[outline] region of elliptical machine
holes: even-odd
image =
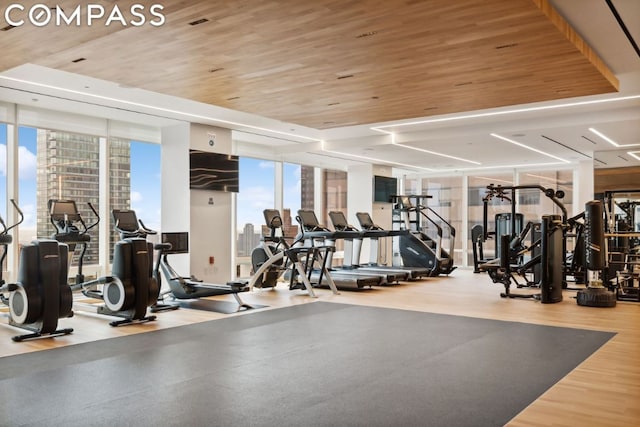
[[[73,316],[72,305],[72,294],[67,282],[67,269],[68,247],[53,240],[44,239],[35,241],[23,247],[20,254],[17,282],[6,284],[0,270],[0,298],[4,304],[9,305],[9,325],[31,331],[31,333],[11,337],[15,342],[44,338],[50,338],[69,334],[73,332],[72,328],[58,329],[58,319]],[[8,232],[23,222],[24,217],[22,212],[12,198],[11,202],[21,218],[8,228],[0,216],[0,244],[3,248],[3,252],[0,258],[0,266],[4,261],[13,238]],[[9,297],[4,296],[8,291]]]
[[[289,290],[306,290],[311,298],[317,298],[313,288],[322,283],[324,279],[334,294],[339,294],[335,283],[328,269],[328,254],[333,251],[334,247],[325,246],[321,247],[315,247],[297,246],[304,238],[304,230],[301,230],[301,235],[290,245],[286,242],[285,236],[281,235],[283,223],[280,213],[277,209],[265,209],[263,212],[266,223],[270,230],[270,235],[263,237],[261,245],[254,249],[251,254],[253,275],[249,282],[249,288],[275,288],[279,279],[284,273],[289,272]],[[312,283],[313,268],[316,263],[320,264],[319,273]]]
[[[87,227],[78,210],[74,200],[49,200],[50,219],[57,231],[53,237],[56,241],[68,244],[72,255],[78,244],[82,247],[78,262],[78,272],[75,285],[71,286],[71,290],[80,290],[87,297],[101,300],[105,303],[97,307],[98,314],[123,318],[108,324],[115,327],[156,320],[156,316],[147,316],[147,308],[156,303],[159,295],[159,286],[152,274],[153,258],[153,246],[142,238],[127,238],[116,243],[114,247],[112,267],[112,275],[86,281],[82,272],[83,260],[90,238],[88,231],[99,223],[100,218],[94,207],[89,203],[88,205],[97,218],[96,222]]]

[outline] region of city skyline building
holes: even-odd
[[[99,201],[100,143],[107,143],[102,137],[49,130],[37,129],[37,176],[36,180],[37,196],[36,231],[38,238],[50,238],[56,231],[50,220],[48,205],[49,199],[63,199],[75,201],[79,212],[87,226],[98,220],[88,204],[91,203],[98,211]],[[112,138],[110,142],[109,165],[110,175],[110,208],[127,208],[130,204],[130,145],[128,140]],[[97,264],[99,251],[98,227],[89,230],[91,239],[84,257],[85,265]],[[119,237],[112,231],[111,244]],[[113,231],[113,223],[109,229]],[[77,264],[76,256],[73,264]]]

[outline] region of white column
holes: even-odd
[[[181,191],[189,194],[188,208],[190,248],[190,273],[209,283],[226,283],[235,275],[235,255],[232,242],[235,238],[234,221],[235,213],[233,200],[234,194],[230,192],[203,190],[189,190],[189,171],[188,150],[186,150],[186,162],[187,168],[186,179]],[[226,154],[231,154],[233,150],[232,144],[231,131],[227,129],[192,123],[189,130],[189,148],[204,151]],[[210,142],[213,136],[214,142]]]
[[[274,205],[277,210],[282,213],[284,207],[283,204],[283,191],[284,187],[283,178],[283,163],[276,160],[274,168],[274,192],[275,190],[274,199]],[[296,214],[295,212],[292,212],[292,216]]]
[[[468,188],[468,175],[462,175],[462,197],[461,204],[462,208],[461,217],[461,230],[458,231],[461,233],[462,257],[462,267],[468,267],[469,263],[468,264],[469,239],[469,228],[468,213],[469,209],[468,204],[469,204],[468,195],[469,195]]]
[[[594,196],[594,167],[593,160],[587,160],[583,161],[580,161],[573,171],[573,212],[568,213],[569,216],[573,216],[583,211],[585,207],[586,202],[593,200]]]
[[[7,224],[15,224],[18,220],[18,215],[13,206],[8,200],[14,199],[20,206],[18,194],[19,167],[18,158],[18,126],[16,122],[17,112],[17,106],[14,104],[14,124],[7,125],[7,173],[6,177],[7,193]],[[18,226],[11,231],[13,242],[9,247],[7,262],[7,277],[5,278],[8,282],[15,281],[17,277],[20,241],[19,230]]]
[[[188,123],[162,128],[161,133],[161,230],[167,232],[180,232],[189,231],[190,223],[189,161],[189,140],[190,136]],[[190,254],[171,255],[171,263],[178,273],[185,275],[189,274],[190,264]]]

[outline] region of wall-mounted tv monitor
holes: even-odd
[[[221,191],[226,192],[239,192],[239,163],[238,156],[195,150],[190,150],[190,189]]]
[[[392,203],[391,196],[397,194],[397,178],[393,177],[374,176],[373,189],[373,198],[374,202]]]

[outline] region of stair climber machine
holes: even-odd
[[[301,227],[301,235],[296,240],[304,241],[304,247],[330,247],[335,248],[335,243],[337,239],[341,239],[352,240],[359,237],[359,233],[351,231],[331,231],[320,224],[313,210],[304,209],[300,209],[296,218]],[[366,287],[380,285],[391,276],[384,274],[375,274],[353,270],[332,268],[334,249],[326,253],[327,258],[324,261],[338,289],[349,290],[359,290]],[[316,270],[313,274],[319,274]]]
[[[73,332],[72,328],[58,329],[58,319],[73,316],[71,291],[67,282],[67,264],[68,250],[67,246],[51,240],[36,240],[22,248],[20,253],[18,274],[16,283],[6,283],[2,277],[2,273],[0,268],[0,300],[9,307],[9,325],[18,328],[30,331],[30,333],[12,337],[13,341],[18,342],[43,338],[50,338],[69,334]],[[8,245],[12,243],[12,237],[8,232],[19,225],[24,219],[23,213],[12,198],[11,202],[19,216],[19,222],[7,227],[4,220],[0,217],[0,244],[3,248],[3,252],[0,258],[0,265],[3,265],[8,249]]]
[[[454,227],[444,219],[431,208],[421,203],[425,199],[431,198],[431,196],[423,195],[392,195],[394,206],[392,212],[392,221],[394,230],[409,230],[409,233],[398,235],[398,244],[403,266],[416,267],[422,267],[430,269],[430,276],[449,275],[457,268],[454,264],[453,257],[456,231]],[[443,232],[443,227],[449,231],[449,244],[446,250],[442,248]],[[427,212],[431,213],[437,217],[439,222],[430,217]],[[429,235],[431,230],[435,230],[435,234]]]
[[[394,237],[409,233],[409,230],[386,230],[374,223],[369,213],[365,212],[358,212],[356,215],[363,233],[363,237],[370,239],[370,256],[368,264],[364,264],[367,268],[374,267],[386,268],[403,271],[408,273],[408,280],[418,279],[430,275],[430,269],[422,267],[394,266],[389,267],[385,265],[381,265],[377,262],[380,257],[380,239],[385,238]]]
[[[115,243],[112,264],[112,275],[86,281],[82,271],[84,258],[90,238],[89,231],[99,223],[100,217],[91,203],[87,204],[98,220],[88,227],[80,215],[74,200],[57,200],[53,199],[48,202],[51,222],[57,231],[53,236],[54,240],[68,245],[70,254],[68,258],[69,264],[78,245],[82,248],[78,260],[78,270],[72,290],[80,290],[84,296],[103,301],[101,305],[88,304],[84,305],[77,304],[78,310],[82,308],[97,312],[97,314],[121,318],[110,322],[110,325],[115,327],[147,322],[155,320],[157,316],[147,316],[147,308],[155,304],[159,295],[159,285],[152,275],[153,259],[153,245],[142,238],[127,238]]]
[[[160,301],[167,295],[176,300],[188,300],[221,295],[232,295],[238,304],[237,311],[252,309],[252,306],[243,302],[238,294],[249,290],[248,282],[242,280],[229,282],[225,284],[218,284],[206,283],[192,276],[187,277],[181,276],[173,269],[168,260],[168,256],[172,254],[185,254],[189,252],[188,232],[173,232],[169,233],[161,233],[161,243],[154,245],[154,249],[159,253],[153,268],[153,276],[157,282],[160,289],[162,288],[162,275],[170,288],[160,293]],[[125,210],[113,209],[112,214],[116,230],[123,239],[134,238],[146,239],[148,235],[154,235],[158,233],[146,227],[133,210]],[[155,307],[161,306],[158,310],[178,308],[176,305],[156,304]]]
[[[343,264],[346,268],[357,269],[357,271],[376,274],[381,273],[386,273],[394,275],[396,280],[403,281],[410,280],[416,277],[422,270],[426,276],[428,270],[424,269],[416,270],[409,267],[396,267],[377,264],[378,254],[378,239],[387,235],[386,231],[370,229],[366,230],[360,230],[349,224],[343,212],[339,211],[331,211],[329,214],[330,219],[336,231],[354,231],[359,233],[359,238],[353,239],[353,247],[351,252],[345,244],[345,255]],[[375,257],[371,263],[367,264],[359,264],[363,240],[365,238],[370,239],[371,245],[370,255]]]
[[[267,209],[263,212],[266,223],[270,230],[270,234],[262,238],[260,245],[253,250],[251,255],[253,276],[249,282],[249,288],[275,288],[279,280],[283,275],[288,274],[289,286],[290,290],[307,290],[309,297],[317,298],[313,288],[325,283],[335,294],[339,294],[335,284],[326,264],[329,258],[326,254],[335,249],[331,247],[307,247],[298,245],[304,240],[304,232],[290,245],[286,240],[282,232],[283,221],[279,211],[275,209]],[[314,264],[318,264],[318,269],[314,271]]]

